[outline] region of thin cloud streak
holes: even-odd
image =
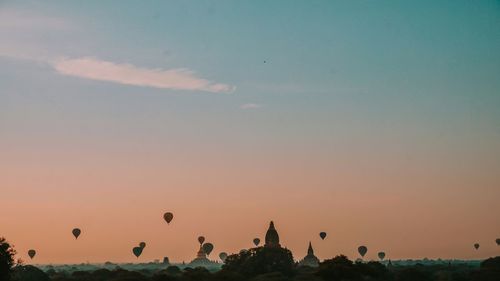
[[[197,77],[194,72],[188,69],[184,68],[171,69],[167,70],[161,69],[151,69],[138,67],[127,63],[117,63],[101,60],[90,57],[72,59],[64,58],[53,61],[52,65],[59,74],[94,80],[105,81],[121,84],[128,85],[166,89],[180,90],[203,91],[215,93],[230,93],[234,91],[235,87],[228,84],[218,83],[205,79]]]
[[[262,107],[262,105],[254,103],[248,103],[241,105],[240,108],[243,109],[257,109]]]

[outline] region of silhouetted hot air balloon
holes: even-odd
[[[497,238],[496,240],[496,244],[499,245],[500,245],[500,238]]]
[[[327,235],[327,233],[326,232],[320,232],[319,235],[323,241],[326,237]]]
[[[203,251],[208,255],[206,256],[210,255],[210,254],[212,251],[214,247],[213,244],[209,243],[204,243],[202,247],[203,247]]]
[[[142,254],[143,248],[139,247],[134,247],[132,250],[133,253],[137,258]]]
[[[363,257],[364,257],[368,250],[366,246],[359,246],[358,249],[358,253]]]
[[[173,214],[170,212],[166,212],[163,217],[164,217],[164,219],[167,223],[168,224],[172,221],[173,217]]]
[[[258,246],[260,243],[260,239],[259,238],[255,238],[254,240],[253,238],[253,242],[255,246]]]
[[[223,252],[222,251],[219,255],[219,257],[224,263],[227,257],[227,253]]]
[[[36,251],[32,249],[31,248],[28,252],[28,256],[32,259],[35,257],[36,253]]]
[[[384,260],[386,254],[384,253],[386,252],[380,252],[379,251],[378,256],[381,261]]]
[[[205,237],[203,236],[199,236],[198,238],[198,242],[200,243],[201,246],[204,242],[205,240]]]
[[[78,228],[76,228],[72,230],[72,233],[76,240],[77,238],[78,240],[78,238],[80,235],[81,234],[81,230]]]
[[[139,246],[144,249],[146,247],[146,243],[144,242],[140,242]]]
[[[478,243],[475,243],[474,246],[475,249],[478,250],[480,246]]]

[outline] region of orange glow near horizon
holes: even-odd
[[[258,237],[262,240],[270,220],[274,220],[283,245],[292,250],[297,260],[306,254],[308,242],[312,241],[317,256],[323,260],[341,253],[357,259],[356,247],[362,244],[368,247],[367,259],[376,259],[377,251],[386,251],[388,259],[413,258],[482,258],[498,254],[499,249],[494,241],[498,231],[498,219],[492,209],[499,192],[485,193],[470,192],[466,187],[477,179],[459,167],[450,174],[440,173],[432,167],[419,164],[420,159],[397,166],[389,159],[363,163],[351,163],[342,155],[291,155],[275,158],[242,153],[221,154],[217,157],[198,158],[190,154],[145,156],[139,151],[126,157],[117,153],[115,157],[102,151],[82,151],[58,152],[50,149],[37,155],[21,151],[4,154],[11,162],[1,165],[2,201],[0,221],[2,233],[16,248],[20,257],[30,263],[132,262],[150,261],[168,256],[172,262],[190,261],[198,250],[197,236],[203,235],[216,246],[212,258],[217,258],[219,252],[237,253],[240,249],[251,247],[253,238]],[[148,244],[142,256],[137,260],[130,251],[142,240]],[[453,199],[442,189],[434,190],[431,185],[453,186]],[[167,210],[174,213],[174,221],[168,226],[162,217]],[[76,241],[71,234],[72,227],[80,227],[84,233]],[[31,247],[38,251],[33,262],[26,255]],[[482,186],[495,183],[495,179],[483,177]],[[329,235],[323,242],[319,237],[319,231],[326,231]],[[478,252],[472,246],[476,241],[482,245]],[[365,168],[352,170],[349,166],[355,164]],[[75,157],[76,162],[69,161],[67,157]]]

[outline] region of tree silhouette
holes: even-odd
[[[294,274],[295,264],[292,253],[287,249],[278,247],[274,248],[264,247],[259,247],[241,251],[240,253],[228,256],[222,269],[224,271],[228,271],[240,273],[242,275],[248,277],[252,277],[263,274],[275,272],[279,272],[285,276],[290,276]]]
[[[348,280],[354,281],[369,280],[383,280],[385,281],[392,280],[392,276],[385,266],[378,262],[372,262],[366,263],[358,262],[354,263],[345,256],[341,255],[320,263],[317,273],[322,279],[327,281]]]
[[[50,279],[48,275],[41,270],[36,267],[29,265],[25,265],[27,266],[17,266],[13,269],[12,276],[12,280],[15,281],[50,281]]]
[[[476,281],[489,281],[500,280],[500,256],[495,257],[487,259],[482,262],[480,266],[480,270],[474,274],[473,280]]]
[[[2,237],[0,237],[0,280],[4,280],[6,281],[10,280],[10,277],[12,269],[15,264],[14,255],[15,257],[16,252],[10,244]]]

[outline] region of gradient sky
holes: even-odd
[[[215,246],[214,253],[235,251],[250,246],[253,237],[263,237],[269,221],[273,218],[284,245],[293,251],[296,259],[304,256],[310,239],[320,259],[343,253],[354,259],[358,244],[369,246],[368,259],[375,259],[377,251],[386,250],[388,258],[482,258],[500,254],[500,248],[493,242],[500,234],[500,5],[498,1],[0,1],[0,233],[15,245],[21,258],[27,259],[27,250],[34,247],[38,252],[35,263],[123,262],[136,260],[130,249],[145,240],[148,245],[139,261],[148,261],[168,256],[173,261],[190,261],[197,251],[196,236],[205,235]],[[174,211],[175,219],[169,227],[161,220],[164,211]],[[71,235],[73,226],[84,230],[78,242]],[[326,241],[319,240],[319,231],[329,232]],[[479,252],[472,249],[475,242],[482,244]]]

